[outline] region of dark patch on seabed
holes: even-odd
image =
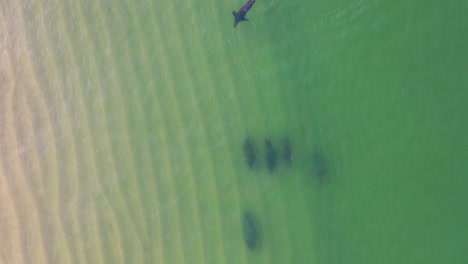
[[[271,175],[276,170],[279,165],[284,165],[284,168],[291,168],[293,161],[293,147],[290,138],[286,136],[277,142],[279,146],[278,150],[275,146],[274,143],[269,137],[264,140],[264,153],[259,153],[264,155],[259,155],[265,163],[265,166]],[[311,151],[308,152],[307,163],[307,170],[309,171],[307,174],[316,179],[320,185],[326,182],[330,174],[330,165],[323,149],[319,147],[313,147]],[[256,148],[255,140],[252,137],[248,136],[244,140],[243,149],[244,158],[247,165],[250,169],[254,169],[257,166],[259,154]]]
[[[260,225],[258,221],[254,215],[250,212],[245,212],[243,216],[242,223],[242,230],[245,244],[249,250],[254,250],[258,249],[261,245],[261,236]]]
[[[243,147],[243,152],[246,165],[250,168],[252,172],[261,172],[253,169],[256,168],[261,168],[264,172],[265,168],[270,174],[274,174],[278,170],[280,176],[286,171],[293,170],[292,166],[300,166],[299,171],[303,172],[299,174],[310,183],[321,188],[324,184],[330,180],[331,169],[329,161],[327,157],[327,152],[319,146],[307,147],[301,151],[299,142],[295,146],[290,142],[298,142],[289,138],[287,134],[277,141],[275,137],[267,137],[263,139],[263,147],[257,152],[258,140],[256,143],[255,138],[248,136],[244,138]],[[261,223],[252,211],[244,211],[242,217],[242,234],[245,246],[249,251],[253,252],[259,250],[262,246],[262,237]],[[314,204],[312,210],[317,210],[317,216],[320,220],[318,235],[320,239],[328,243],[332,243],[333,229],[330,228],[329,224],[332,219],[330,209],[326,199],[320,199],[320,204]],[[320,259],[328,258],[328,252],[324,255],[321,251]],[[330,245],[320,245],[321,249],[328,250]],[[261,179],[267,181],[275,178],[280,179],[275,177],[266,177]],[[298,258],[299,262],[303,263],[304,256]],[[283,178],[285,184],[289,178]],[[293,162],[295,157],[297,162]],[[309,189],[311,193],[314,191]],[[323,192],[326,194],[331,192]],[[320,197],[328,197],[326,195]]]
[[[267,138],[264,142],[264,159],[266,167],[271,174],[277,168],[278,162],[282,162],[287,166],[285,167],[290,167],[292,163],[292,154],[293,152],[291,143],[288,137],[284,137],[280,142],[279,154],[277,151],[271,139]],[[248,167],[251,169],[255,167],[258,160],[258,155],[254,139],[248,136],[244,139],[243,148],[243,152],[245,161]]]

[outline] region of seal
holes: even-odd
[[[248,12],[255,2],[255,0],[249,0],[236,12],[237,11],[233,11],[234,19],[235,17],[234,23],[234,27],[236,27],[239,22],[244,21],[248,21],[247,17],[246,19],[245,17],[247,13]]]

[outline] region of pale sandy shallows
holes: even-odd
[[[262,201],[257,191],[239,188],[239,168],[235,167],[238,157],[229,150],[232,145],[226,138],[241,143],[245,133],[234,133],[232,127],[243,130],[243,112],[236,105],[240,99],[235,89],[218,89],[222,85],[236,85],[235,76],[229,74],[222,80],[211,79],[206,68],[211,66],[208,56],[192,54],[191,50],[208,51],[210,44],[189,37],[190,28],[165,21],[169,17],[178,17],[173,7],[162,11],[151,3],[146,6],[109,6],[98,1],[69,3],[51,2],[8,1],[0,9],[0,203],[0,263],[243,263],[247,258],[240,229],[243,204],[254,205]],[[287,207],[283,199],[265,197],[281,209]],[[269,251],[262,251],[255,257],[266,263],[270,261]],[[282,246],[283,250],[276,258],[290,259],[290,249]],[[143,39],[150,29],[154,45],[148,45]],[[252,111],[261,113],[264,107],[256,103]],[[202,96],[196,91],[202,87],[206,90]],[[289,242],[280,237],[276,243]],[[231,121],[223,123],[229,114]],[[220,72],[229,72],[217,66]],[[216,102],[213,98],[226,98]],[[280,217],[279,225],[286,220]],[[281,230],[280,235],[289,236]]]

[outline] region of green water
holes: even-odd
[[[71,31],[70,44],[78,53],[74,59],[79,67],[89,111],[101,104],[105,117],[90,114],[91,137],[98,137],[102,125],[113,131],[108,140],[112,148],[119,180],[107,180],[106,157],[97,156],[98,173],[102,175],[103,195],[113,203],[127,204],[126,210],[114,210],[123,243],[125,262],[133,262],[133,252],[142,252],[144,262],[152,263],[161,258],[168,263],[463,263],[467,262],[468,224],[468,171],[467,167],[468,147],[468,36],[468,5],[466,1],[358,1],[336,0],[302,1],[258,0],[247,16],[250,20],[233,28],[232,10],[241,7],[242,1],[174,1],[107,3],[82,2],[80,14],[67,4],[53,8]],[[293,163],[289,169],[280,164],[272,175],[261,165],[253,171],[247,168],[241,151],[245,136],[251,136],[262,151],[264,139],[270,138],[276,146],[285,135],[292,141]],[[255,214],[261,227],[262,243],[258,250],[248,251],[243,243],[241,216],[247,209]],[[318,150],[326,160],[326,173],[322,181],[317,180],[313,167],[313,153]],[[110,262],[119,258],[112,253],[112,242],[104,243],[104,260]],[[121,227],[131,218],[140,219],[146,226]],[[123,152],[122,139],[128,139],[130,152]],[[116,193],[123,193],[124,200],[111,200]],[[62,53],[62,63],[67,64],[67,54]],[[95,101],[96,94],[102,94],[102,101]]]
[[[116,59],[125,65],[131,59],[135,68],[148,63],[149,72],[137,71],[136,81],[140,96],[150,95],[141,109],[149,131],[157,128],[159,122],[151,114],[157,103],[161,119],[175,114],[181,120],[178,125],[165,122],[169,134],[184,131],[182,135],[166,138],[175,159],[182,160],[172,173],[181,176],[181,183],[174,187],[178,196],[190,191],[190,181],[182,176],[193,174],[200,178],[194,186],[206,184],[213,195],[198,191],[200,222],[220,221],[220,230],[213,233],[207,225],[202,225],[199,236],[203,237],[202,253],[188,242],[182,242],[183,257],[173,256],[175,260],[189,262],[192,256],[202,254],[208,263],[239,263],[239,256],[249,263],[461,263],[468,259],[466,252],[468,212],[464,206],[468,201],[467,139],[468,59],[467,17],[468,5],[463,1],[308,1],[296,2],[259,0],[248,15],[251,20],[233,29],[230,11],[239,7],[243,2],[194,2],[174,1],[156,4],[156,14],[147,12],[144,3],[134,7],[139,17],[130,17],[126,27],[113,29],[129,46],[127,60]],[[294,146],[294,166],[290,169],[280,169],[274,177],[265,171],[251,172],[245,168],[240,148],[246,134],[261,142],[268,137],[277,141],[287,134]],[[244,208],[257,213],[262,229],[262,248],[257,252],[238,253],[244,251],[238,221]],[[314,178],[311,168],[311,152],[318,147],[326,154],[329,168],[325,183],[321,186]],[[141,45],[132,35],[141,30],[149,50],[141,51]],[[161,47],[166,55],[165,61],[150,51]],[[181,224],[183,233],[190,233],[191,223],[187,219]],[[201,179],[204,174],[218,175],[213,182]],[[159,38],[153,34],[154,18],[159,25]],[[185,141],[187,149],[177,149],[178,140]],[[168,239],[166,248],[176,247],[177,242]],[[190,209],[179,209],[179,215],[189,214]],[[171,229],[170,219],[162,228]],[[214,203],[204,196],[217,198]],[[165,110],[179,108],[179,113]],[[136,145],[148,143],[136,140]],[[197,98],[191,105],[190,98]],[[216,215],[209,215],[213,208]]]

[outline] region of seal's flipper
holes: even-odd
[[[245,16],[245,14],[241,12],[239,12],[233,11],[233,15],[235,18],[234,23],[234,27],[236,27],[239,22],[247,20],[244,16]]]
[[[239,21],[238,21],[237,17],[237,13],[234,9],[232,13],[235,18],[234,23],[234,27],[236,27]]]

